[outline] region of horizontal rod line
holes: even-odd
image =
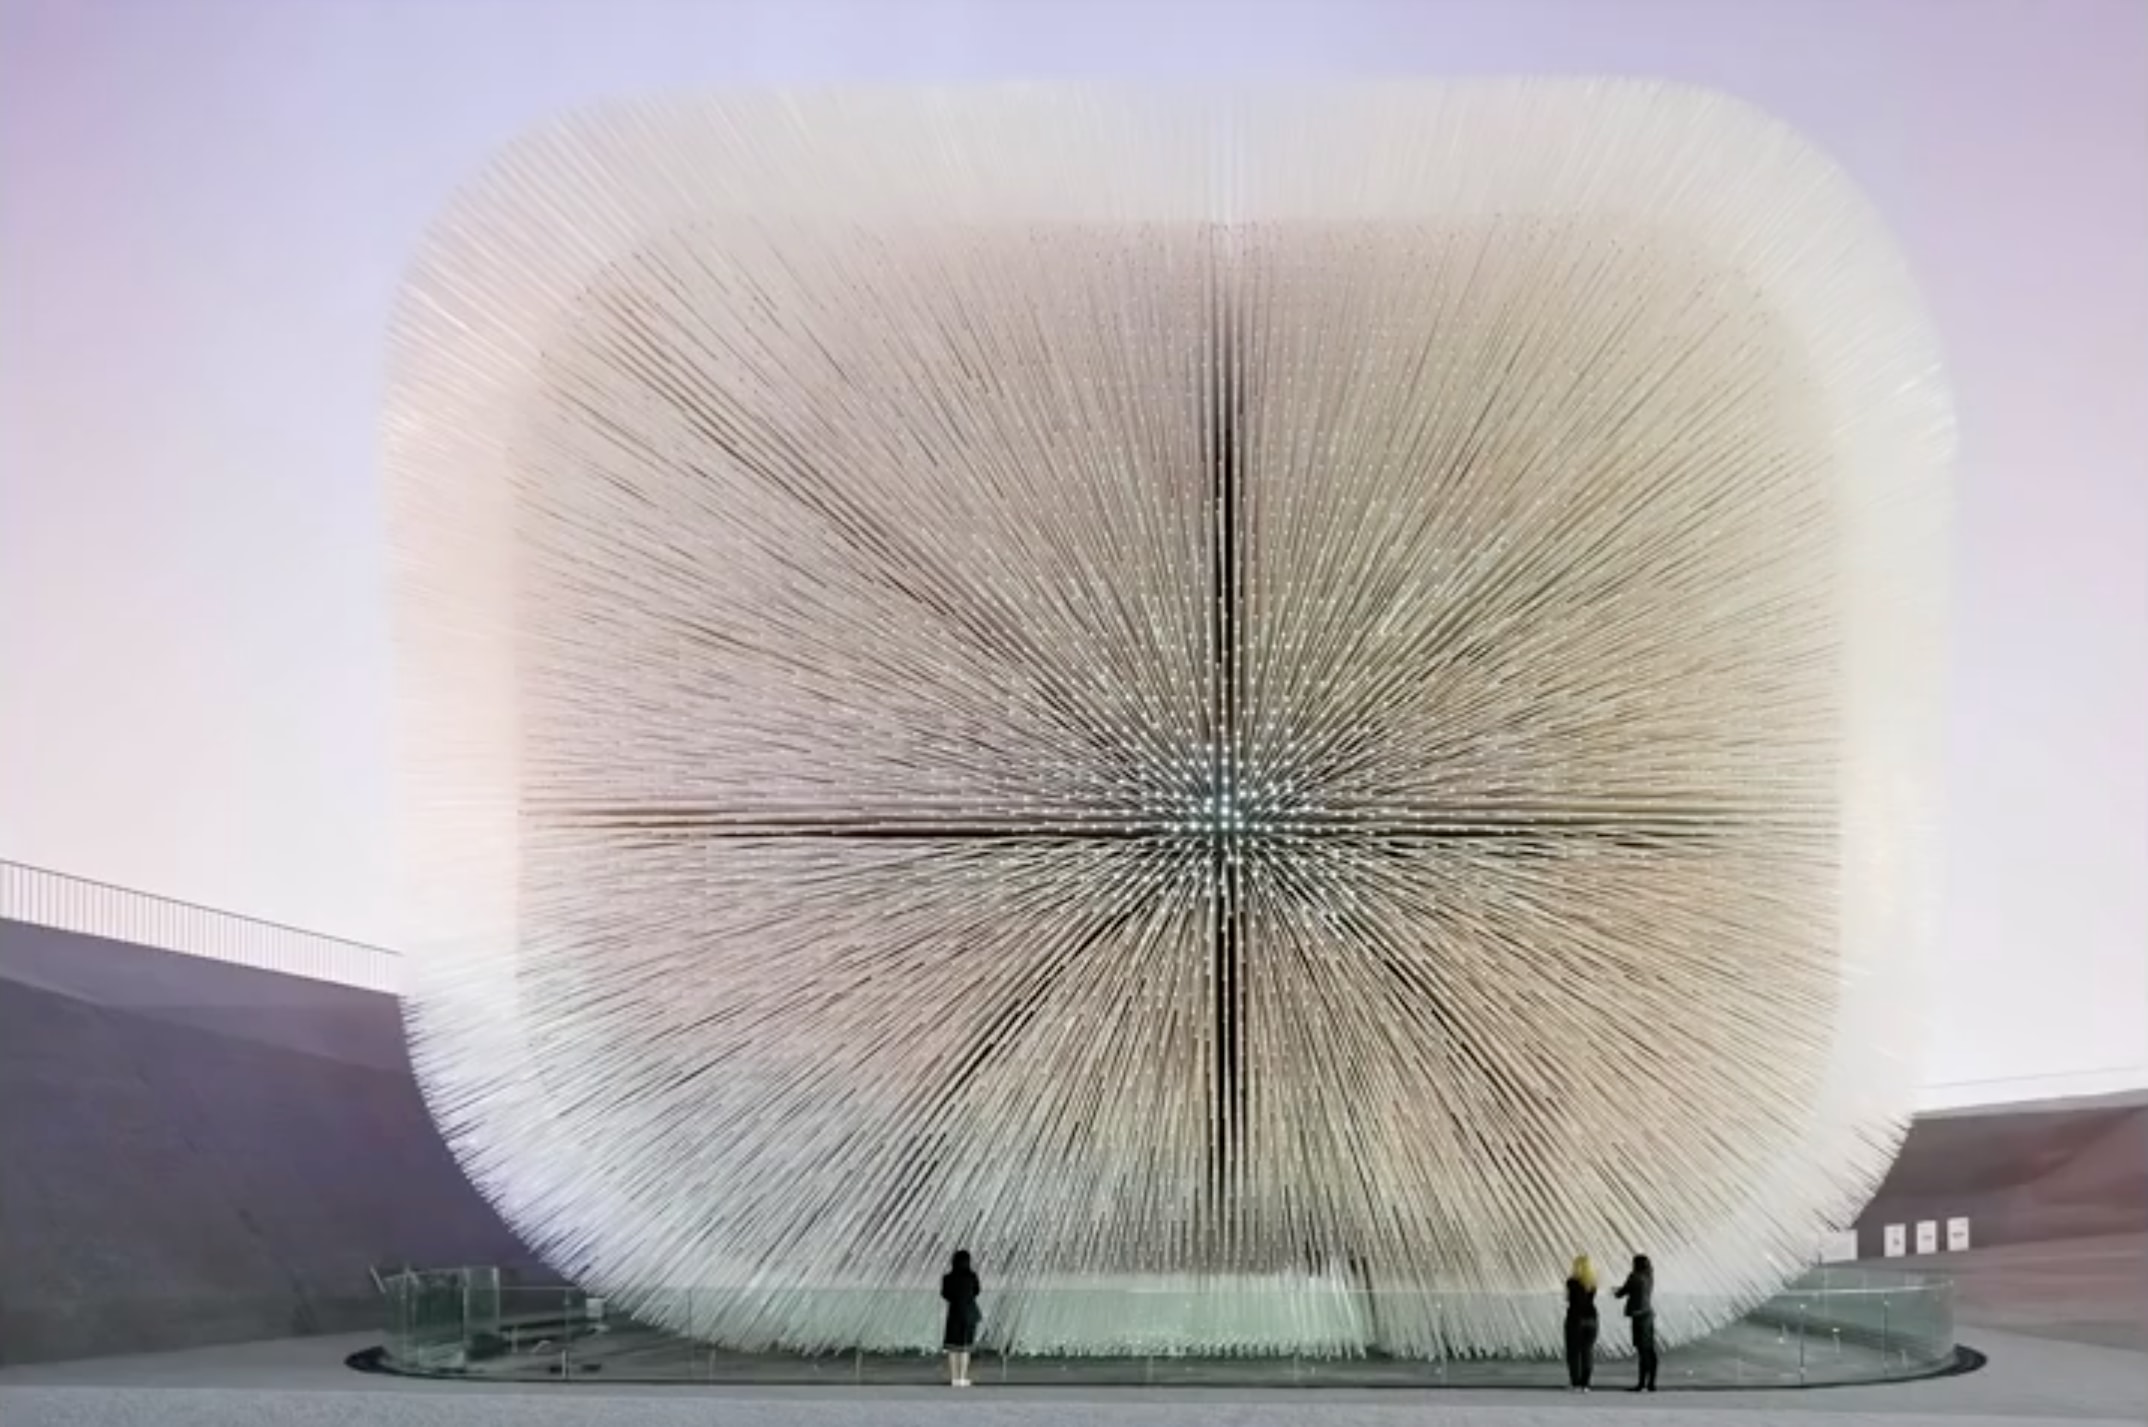
[[[713,838],[850,838],[1059,841],[1085,839],[1202,838],[1227,837],[1243,841],[1315,837],[1354,836],[1400,841],[1515,838],[1583,834],[1636,837],[1718,836],[1751,830],[1741,823],[1699,821],[1653,824],[1622,820],[1571,820],[1511,823],[1299,821],[1275,826],[1229,829],[1164,822],[1040,821],[1031,824],[858,822],[854,823],[732,823],[637,815],[540,818],[546,826],[687,833]]]

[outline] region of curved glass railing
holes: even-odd
[[[644,1324],[578,1288],[504,1285],[496,1269],[404,1273],[384,1282],[390,1330],[373,1366],[414,1375],[539,1380],[929,1383],[942,1371],[934,1345],[944,1310],[933,1291],[802,1290],[819,1322],[916,1322],[915,1341],[901,1347],[806,1353],[772,1343],[753,1351],[724,1348]],[[970,1368],[973,1381],[1018,1384],[1288,1384],[1563,1387],[1564,1366],[1548,1356],[1494,1357],[1405,1350],[1337,1352],[1205,1356],[1134,1343],[1114,1355],[1054,1355],[1047,1326],[1115,1317],[1162,1336],[1174,1322],[1193,1328],[1232,1311],[1216,1294],[1069,1289],[983,1299],[984,1328]],[[1816,1269],[1727,1327],[1664,1350],[1659,1380],[1664,1389],[1815,1386],[1933,1376],[1963,1365],[1954,1338],[1951,1282],[1940,1278],[1871,1269]],[[1561,1311],[1558,1293],[1485,1304],[1466,1295],[1342,1293],[1320,1310],[1324,1322],[1373,1325],[1372,1342],[1392,1333],[1411,1338],[1476,1315],[1534,1309],[1555,1332]],[[694,1328],[736,1308],[736,1293],[684,1287],[651,1300],[652,1315]],[[1607,1312],[1599,1345],[1599,1385],[1621,1386],[1631,1373],[1630,1348],[1623,1320]],[[1665,1297],[1658,1318],[1720,1322],[1722,1305]]]

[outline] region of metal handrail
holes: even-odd
[[[0,918],[172,952],[397,994],[404,978],[401,953],[389,948],[9,859],[0,859]]]
[[[402,953],[392,948],[214,907],[140,889],[127,887],[16,860],[0,858],[0,869],[27,872],[233,920],[324,941],[333,942],[361,950],[399,957]]]

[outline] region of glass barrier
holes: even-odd
[[[416,1375],[548,1380],[930,1384],[943,1378],[936,1340],[944,1309],[935,1292],[801,1288],[770,1301],[766,1289],[674,1288],[641,1295],[639,1319],[578,1288],[502,1285],[497,1269],[404,1272],[382,1282],[388,1313],[384,1367]],[[1563,1366],[1549,1350],[1497,1356],[1448,1350],[1460,1324],[1511,1323],[1518,1343],[1554,1340],[1562,1303],[1557,1293],[1492,1297],[1347,1291],[1259,1303],[1258,1296],[1129,1288],[987,1293],[970,1375],[974,1382],[1106,1385],[1562,1386]],[[1955,1367],[1951,1284],[1943,1279],[1871,1270],[1818,1269],[1727,1325],[1695,1336],[1701,1327],[1731,1317],[1731,1304],[1659,1295],[1663,1388],[1810,1386],[1928,1376]],[[1173,1351],[1174,1336],[1222,1332],[1254,1344],[1263,1328],[1296,1343],[1331,1341],[1332,1351],[1259,1351],[1217,1356]],[[1628,1326],[1609,1311],[1599,1340],[1597,1385],[1623,1386],[1633,1371]],[[811,1320],[859,1345],[832,1352],[785,1340],[783,1323]],[[1117,1352],[1072,1354],[1066,1347],[1106,1337],[1112,1325],[1133,1325]],[[650,1326],[642,1317],[685,1326],[685,1333]]]

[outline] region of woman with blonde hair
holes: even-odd
[[[1571,1391],[1589,1392],[1599,1322],[1595,1300],[1598,1283],[1596,1273],[1588,1255],[1576,1256],[1565,1284],[1564,1346]]]

